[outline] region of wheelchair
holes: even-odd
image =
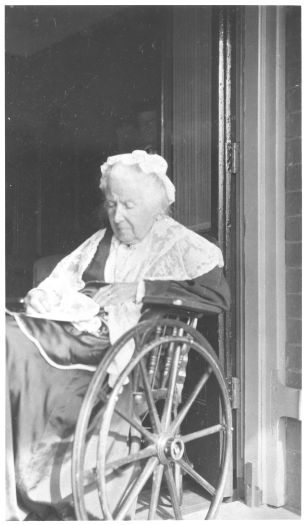
[[[130,510],[145,490],[148,495],[148,508],[147,519],[161,519],[162,491],[168,494],[168,519],[183,519],[182,505],[185,480],[188,479],[205,498],[210,500],[204,519],[215,519],[224,494],[232,452],[232,421],[231,406],[227,387],[221,366],[215,352],[207,340],[197,329],[198,320],[205,314],[219,314],[220,310],[209,305],[204,309],[194,304],[184,304],[179,299],[170,305],[165,305],[163,300],[158,304],[147,305],[138,324],[123,335],[107,352],[94,374],[83,402],[79,416],[74,439],[72,465],[72,483],[74,507],[77,520],[89,520],[91,515],[86,503],[86,495],[89,487],[97,491],[103,520],[128,520]],[[138,451],[112,461],[107,460],[107,442],[110,431],[110,424],[114,413],[128,423],[140,437]],[[187,449],[201,438],[203,442],[215,436],[219,445],[217,470],[214,484],[200,474],[189,459]],[[115,512],[111,508],[107,487],[107,478],[109,473],[120,476],[123,469],[134,464],[141,466],[140,474],[131,484]],[[214,421],[204,428],[192,429],[185,423],[196,405],[199,412],[199,399],[205,392],[210,383],[214,384],[217,398]],[[107,382],[107,369],[114,359],[128,342],[135,344],[132,358],[119,375],[112,389],[102,388]],[[101,403],[101,417],[94,418],[99,424],[96,457],[96,467],[89,470],[85,469],[86,439],[92,425],[93,415]],[[127,381],[131,385],[133,404],[133,417],[117,409],[117,399]],[[190,374],[189,365],[192,361],[196,367],[198,376],[193,384],[188,386],[186,379]]]

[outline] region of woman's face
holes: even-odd
[[[110,223],[113,231],[118,240],[126,244],[135,243],[140,241],[144,238],[151,228],[158,214],[157,207],[151,202],[149,189],[146,183],[148,179],[132,167],[116,164],[112,169],[112,173],[107,185],[105,193],[107,209]]]

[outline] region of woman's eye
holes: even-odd
[[[134,203],[130,202],[127,202],[125,205],[126,209],[130,209],[134,208]]]
[[[116,205],[117,204],[113,201],[105,201],[105,207],[109,209],[113,209]]]

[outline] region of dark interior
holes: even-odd
[[[161,84],[161,8],[154,6],[108,6],[102,8],[98,6],[24,6],[6,8],[6,212],[7,296],[23,295],[31,286],[33,262],[40,256],[69,252],[100,226],[102,219],[98,187],[100,165],[110,155],[148,146],[155,150],[159,149],[158,136]]]

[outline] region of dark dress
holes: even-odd
[[[23,519],[16,505],[16,498],[25,515],[30,513],[30,518],[39,520],[52,519],[52,511],[56,519],[75,520],[72,504],[70,473],[73,434],[83,398],[93,375],[91,371],[68,368],[72,364],[97,365],[109,347],[108,332],[98,336],[79,331],[69,323],[57,322],[33,318],[19,313],[19,322],[23,322],[27,331],[38,340],[48,357],[48,363],[35,345],[19,328],[13,315],[7,318],[7,385],[8,389],[7,430],[8,469],[7,496],[8,520]],[[190,281],[145,281],[144,304],[174,301],[180,299],[191,307],[228,309],[229,305],[229,291],[221,268],[216,267],[205,275]],[[137,444],[128,424],[114,417],[112,421],[112,442],[109,447],[109,457],[117,458],[129,454]],[[106,235],[102,240],[92,261],[82,276],[85,283],[101,279],[110,248],[110,236]],[[117,505],[126,487],[137,474],[132,468],[127,470],[122,480],[109,479],[108,486],[113,506]],[[122,412],[129,413],[132,409],[130,387],[128,383],[124,388],[119,400]],[[93,500],[93,517],[97,506],[97,502]],[[95,444],[95,435],[89,448]]]

